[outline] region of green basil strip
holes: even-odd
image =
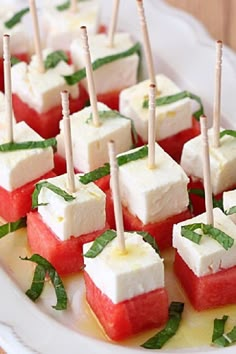
[[[190,188],[188,191],[189,194],[193,194],[203,198],[205,198],[205,194],[204,190],[203,190],[199,188]],[[216,199],[213,194],[212,196],[213,205],[213,209],[214,208],[218,207],[219,208],[223,211],[224,211],[223,208],[223,201],[222,197],[221,199]]]
[[[60,5],[56,6],[56,9],[59,11],[63,11],[69,9],[71,2],[72,1],[67,1],[65,2]],[[88,0],[77,0],[79,2],[86,1]]]
[[[161,349],[168,340],[175,335],[179,327],[182,315],[182,313],[184,309],[184,303],[178,302],[173,302],[170,304],[169,311],[169,319],[166,325],[163,330],[162,330],[142,344],[141,347],[148,349]]]
[[[204,108],[201,100],[200,97],[188,91],[183,91],[176,94],[160,97],[156,99],[156,106],[160,106],[170,104],[176,102],[185,98],[189,98],[194,100],[198,102],[200,106],[199,110],[193,113],[193,115],[199,122],[200,116],[204,114]],[[149,104],[149,99],[147,98],[145,98],[143,102],[143,108],[148,108]]]
[[[4,237],[5,236],[10,233],[22,228],[26,227],[26,217],[24,217],[14,222],[10,222],[0,226],[0,238]]]
[[[43,148],[42,149],[50,147],[56,147],[57,143],[57,141],[55,138],[51,138],[49,139],[37,141],[29,141],[17,143],[13,142],[2,144],[0,146],[0,152],[10,152],[20,150],[27,150],[39,148]]]
[[[10,60],[11,62],[11,67],[21,62],[22,61],[18,58],[14,56],[11,56]]]
[[[211,225],[207,225],[203,224],[203,232],[215,240],[226,250],[230,249],[233,245],[234,243],[234,239],[222,231],[217,228],[216,228]]]
[[[222,336],[224,332],[225,324],[228,318],[229,317],[225,315],[221,318],[223,319],[217,319],[217,317],[214,321],[214,325],[212,337],[212,342],[213,342],[218,338]]]
[[[139,54],[141,50],[141,44],[137,42],[136,44],[129,49],[125,51],[112,55],[97,59],[92,63],[92,67],[94,71],[95,70],[107,64],[118,60],[132,55],[136,53]],[[77,83],[86,77],[86,72],[85,68],[82,68],[74,73],[74,74],[66,76],[64,76],[64,78],[68,85],[73,85]]]
[[[49,69],[54,68],[58,65],[59,62],[63,61],[67,63],[68,63],[68,56],[65,52],[61,50],[58,50],[53,52],[49,54],[48,54],[44,62],[45,69]]]
[[[220,132],[220,138],[221,138],[226,135],[228,135],[232,137],[236,138],[236,131],[234,130],[224,130]]]
[[[25,14],[29,12],[29,7],[27,7],[23,9],[16,13],[8,20],[4,23],[4,26],[9,29],[12,29],[15,25],[19,23]]]
[[[197,224],[193,224],[181,226],[181,236],[182,236],[197,244],[201,244],[200,243],[202,236],[201,234],[194,232],[197,229],[201,229],[201,223],[195,223]]]
[[[84,184],[89,184],[87,183],[93,182],[105,176],[110,174],[110,165],[111,164],[107,163],[97,169],[87,173],[82,176],[79,177],[80,182]],[[148,155],[148,149],[147,145],[146,145],[134,152],[120,156],[117,157],[117,161],[119,166],[145,157]]]
[[[156,253],[160,255],[160,251],[156,241],[154,237],[150,235],[150,233],[142,231],[132,231],[142,236],[143,240],[151,245],[156,252]]]
[[[112,118],[110,119],[120,118],[128,120],[131,122],[131,129],[133,141],[133,145],[136,146],[138,139],[137,133],[134,125],[134,121],[130,118],[120,114],[118,111],[114,110],[107,110],[105,111],[100,111],[98,112],[100,120]],[[87,119],[86,123],[88,123],[92,121],[92,114],[89,115],[91,116]]]
[[[47,205],[45,204],[38,204],[38,197],[40,192],[42,188],[47,188],[64,199],[65,201],[69,202],[75,199],[75,197],[74,197],[55,185],[47,181],[43,181],[36,184],[34,191],[32,195],[32,208],[35,208],[39,206],[40,205]]]
[[[84,257],[90,258],[94,258],[103,251],[103,250],[106,246],[108,244],[117,236],[116,232],[112,230],[108,230],[103,233],[103,234],[96,238],[89,250],[84,254]]]
[[[215,339],[213,343],[221,347],[226,347],[231,345],[235,343],[236,341],[236,326],[234,326],[232,330],[230,332],[226,333],[225,333],[221,336]]]
[[[234,206],[230,208],[225,212],[226,214],[227,215],[231,215],[235,213],[236,213],[236,206]]]
[[[25,258],[19,257],[23,260],[35,262],[38,266],[36,268],[34,275],[32,284],[30,289],[25,293],[34,301],[39,297],[42,292],[44,285],[43,280],[45,280],[46,273],[48,275],[54,287],[56,295],[57,301],[56,305],[51,307],[57,310],[63,310],[67,308],[67,295],[63,284],[61,279],[53,266],[44,258],[37,254],[33,254],[30,258],[26,257]]]

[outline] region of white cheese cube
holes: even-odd
[[[225,136],[220,139],[220,147],[216,148],[212,147],[213,135],[213,130],[209,128],[208,132],[211,175],[212,191],[215,196],[220,193],[236,184],[236,171],[235,167],[236,161],[236,138],[229,136]],[[187,175],[192,176],[198,179],[203,179],[203,174],[202,151],[201,147],[202,145],[202,139],[200,135],[190,140],[184,145],[181,160],[181,165],[187,174]]]
[[[4,93],[0,91],[0,130],[6,129],[7,125],[6,112],[6,106],[5,97]],[[15,123],[15,121],[14,112],[12,112],[12,117],[14,125]]]
[[[236,206],[236,190],[230,190],[232,191],[227,191],[223,193],[223,207],[226,212],[231,208]],[[229,216],[236,225],[236,213],[234,213],[230,215]]]
[[[186,98],[173,103],[156,107],[156,141],[161,140],[176,134],[191,127],[192,123],[191,102],[189,98]],[[120,112],[125,115],[133,119],[138,134],[146,143],[148,139],[148,129],[149,111],[147,108],[143,108],[143,100],[148,97],[150,81],[149,80],[145,80],[132,87],[127,88],[120,93]],[[156,76],[156,80],[158,88],[158,97],[166,96],[175,94],[181,91],[175,84],[175,83],[165,76],[160,74]]]
[[[75,197],[75,199],[71,201],[66,201],[60,196],[56,194],[47,188],[43,187],[39,194],[38,203],[47,203],[47,205],[41,206],[38,207],[38,211],[42,218],[45,224],[49,226],[56,236],[63,241],[68,239],[72,236],[76,237],[102,229],[105,225],[105,195],[93,182],[86,185],[79,182],[79,175],[75,175],[75,183],[76,191],[72,194],[68,192],[67,185],[67,174],[48,179],[47,181],[57,186]]]
[[[96,286],[115,304],[142,294],[164,287],[164,269],[163,260],[148,243],[143,241],[142,237],[136,233],[131,233],[125,232],[126,254],[122,254],[118,246],[117,238],[113,239],[103,250],[101,253],[94,258],[90,258],[84,257],[85,267],[86,271],[93,281]],[[91,247],[92,243],[84,244],[84,253]]]
[[[117,91],[135,84],[137,81],[137,73],[139,60],[139,56],[136,54],[132,54],[132,55],[112,62],[102,66],[93,72],[96,91],[97,94],[103,94],[108,92]],[[120,53],[129,49],[134,45],[128,33],[116,33],[114,39],[114,47],[109,47],[108,42],[107,35],[103,34],[99,34],[89,37],[89,44],[92,63],[97,59]],[[71,54],[73,62],[77,70],[85,67],[85,62],[83,46],[79,38],[71,43]],[[87,79],[80,81],[88,91]]]
[[[107,145],[110,140],[114,140],[116,144],[116,149],[118,153],[128,150],[132,145],[131,126],[131,122],[129,119],[117,117],[107,118],[101,119],[101,125],[97,127],[93,125],[92,120],[88,121],[91,115],[91,107],[87,107],[82,110],[71,115],[71,130],[72,134],[73,156],[74,165],[77,170],[81,172],[89,172],[103,165],[104,163],[109,161],[108,150]],[[61,156],[65,157],[64,138],[64,125],[62,120],[60,123],[60,133],[57,137],[58,147],[57,151]],[[107,106],[101,103],[98,103],[98,111],[111,111]]]
[[[88,34],[94,34],[98,31],[100,12],[100,5],[98,0],[87,0],[78,2],[78,8],[76,12],[72,12],[70,8],[62,11],[59,11],[56,7],[56,5],[44,8],[43,7],[42,20],[42,28],[45,40],[45,47],[49,47],[55,50],[61,49],[69,51],[70,45],[72,41],[80,36],[81,32],[80,27],[85,25],[87,28]],[[64,1],[61,1],[60,5]]]
[[[185,173],[181,167],[156,143],[155,145],[156,163],[156,167],[152,169],[148,169],[148,158],[146,157],[120,166],[119,171],[120,189],[122,204],[127,207],[132,214],[137,216],[144,224],[160,221],[182,212],[187,208],[189,201],[187,189],[188,179]],[[129,151],[129,152],[138,150],[140,148]]]
[[[54,164],[53,161],[53,151],[51,147],[43,149],[41,148],[20,150],[9,152],[0,152],[0,168],[1,172],[0,179],[0,186],[9,191],[12,191],[38,178],[53,169]],[[39,141],[44,140],[39,135],[24,122],[20,122],[14,125],[14,142],[18,143],[28,141]],[[7,143],[5,130],[0,130],[0,144]]]
[[[60,61],[55,68],[47,69],[43,74],[38,71],[37,59],[34,54],[29,65],[23,62],[17,64],[12,67],[12,92],[18,95],[22,101],[39,113],[47,112],[50,109],[61,104],[61,100],[60,91],[67,90],[73,99],[77,98],[79,95],[78,85],[73,85],[71,86],[67,85],[63,75],[69,75],[73,73],[74,69],[72,65],[68,65],[65,61]],[[44,59],[53,51],[50,49],[45,49],[43,52]]]
[[[177,250],[180,256],[196,276],[200,277],[206,275],[215,273],[223,269],[229,268],[236,265],[236,226],[218,207],[213,210],[214,214],[214,227],[219,229],[234,239],[234,244],[230,249],[226,250],[216,241],[210,237],[203,235],[199,245],[182,236],[181,235],[181,226],[196,223],[206,223],[206,212],[193,218],[174,225],[173,230],[173,245]]]

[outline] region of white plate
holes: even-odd
[[[84,290],[82,279],[78,276],[64,280],[69,293],[70,307],[66,313],[58,312],[50,308],[56,301],[49,285],[46,286],[42,299],[36,304],[32,303],[24,294],[30,283],[33,269],[31,263],[20,261],[18,256],[25,256],[28,251],[26,247],[25,232],[21,231],[0,240],[0,247],[0,345],[10,354],[21,354],[33,353],[50,354],[55,353],[60,354],[69,353],[110,354],[112,350],[114,354],[135,354],[148,352],[137,345],[121,345],[110,343],[105,340],[95,338],[94,329],[90,330],[86,326],[87,310],[83,303]],[[207,115],[211,117],[211,104],[213,95],[214,79],[215,45],[205,30],[198,22],[191,17],[166,5],[162,0],[147,0],[145,5],[157,71],[165,73],[177,82],[182,89],[187,89],[199,95],[203,99]],[[223,79],[222,92],[222,111],[224,126],[231,127],[236,125],[236,113],[233,95],[236,91],[236,55],[229,49],[224,47]],[[135,1],[121,1],[119,28],[128,30],[136,37],[140,37],[140,30]],[[158,350],[158,353],[216,353],[222,354],[235,352],[235,347],[220,349],[207,346],[199,348]],[[108,23],[111,5],[112,1],[102,0],[104,9],[102,16],[103,22]],[[84,322],[84,328],[80,327],[80,322]]]

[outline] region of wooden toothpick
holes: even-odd
[[[11,77],[11,68],[10,41],[10,36],[6,34],[3,37],[3,48],[4,70],[4,76],[5,98],[5,107],[7,126],[7,141],[9,142],[13,142],[13,128],[12,107],[12,98]]]
[[[155,128],[155,124],[156,116],[155,118],[156,106],[155,102],[156,96],[156,86],[152,83],[149,87],[149,111],[148,132],[148,168],[151,169],[155,168],[155,137],[156,133]]]
[[[219,136],[220,132],[221,104],[221,82],[222,62],[222,41],[218,40],[216,43],[216,56],[215,77],[215,88],[214,101],[213,122],[213,147],[217,148],[218,147],[220,146],[220,140]]]
[[[114,35],[116,31],[118,15],[119,6],[120,0],[113,0],[113,6],[111,20],[109,25],[108,38],[108,44],[111,48],[112,47],[114,46]]]
[[[122,208],[121,203],[119,185],[119,173],[115,149],[115,145],[114,141],[110,141],[108,144],[108,148],[110,165],[111,183],[112,193],[114,205],[114,209],[116,228],[119,247],[122,253],[126,252],[125,244],[124,231],[122,212]]]
[[[206,116],[201,116],[200,119],[201,134],[202,140],[202,152],[203,174],[204,185],[205,195],[205,203],[207,220],[207,224],[214,226],[213,211],[212,191],[211,178],[210,163],[209,152],[208,137],[207,120]]]
[[[144,9],[142,0],[136,0],[137,2],[138,11],[140,19],[141,28],[142,30],[143,40],[144,52],[146,60],[148,71],[149,78],[151,83],[156,85],[156,92],[158,88],[156,81],[154,66],[150,42],[148,30],[146,21]]]
[[[78,9],[77,2],[77,0],[70,0],[70,10],[71,12],[76,13]]]
[[[73,154],[72,150],[71,131],[70,119],[69,104],[69,96],[68,91],[63,91],[61,92],[62,112],[63,116],[64,132],[64,136],[65,152],[66,156],[67,176],[67,187],[70,193],[76,192],[75,191],[75,180],[73,164]]]
[[[35,51],[38,63],[38,68],[39,72],[43,73],[45,70],[43,59],[41,44],[39,28],[37,12],[35,2],[34,0],[29,0],[29,3],[30,11],[32,19],[34,31],[34,41]]]
[[[86,74],[88,85],[89,96],[91,105],[93,121],[94,126],[99,127],[101,123],[100,122],[97,104],[97,100],[95,86],[92,66],[90,52],[89,48],[87,31],[86,26],[81,26],[81,32],[82,44],[84,52],[85,60]]]

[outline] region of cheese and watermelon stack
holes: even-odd
[[[190,301],[195,309],[199,311],[217,307],[224,305],[236,303],[236,290],[235,286],[236,278],[236,225],[218,208],[212,209],[212,200],[211,187],[210,166],[207,137],[206,118],[201,116],[201,126],[203,141],[203,147],[205,151],[203,163],[204,169],[204,181],[206,200],[206,212],[195,217],[175,225],[173,229],[173,245],[176,249],[176,255],[174,265],[175,272]]]
[[[35,33],[35,49],[36,55],[33,55],[29,64],[21,62],[13,66],[12,70],[13,84],[13,105],[15,116],[17,121],[26,121],[28,125],[45,138],[53,137],[59,133],[59,122],[61,118],[60,95],[61,91],[67,89],[70,93],[71,97],[70,104],[70,110],[74,112],[84,107],[87,96],[83,90],[79,90],[78,85],[68,86],[63,76],[70,75],[73,71],[73,65],[68,65],[65,53],[61,52],[54,52],[48,48],[42,52],[37,17],[34,0],[30,0],[30,5]]]
[[[67,154],[66,158],[67,162],[67,174],[44,180],[37,184],[33,196],[33,203],[35,207],[39,206],[37,211],[31,212],[27,215],[27,229],[28,241],[32,252],[39,254],[48,260],[55,268],[60,275],[68,274],[80,271],[83,267],[83,262],[82,247],[84,243],[92,241],[107,229],[105,210],[105,195],[94,183],[90,183],[86,186],[79,182],[79,175],[74,175],[71,139],[70,132],[70,122],[68,104],[68,92],[62,92],[63,117],[63,121],[65,125],[65,140]]]
[[[157,88],[156,97],[156,125],[155,138],[159,145],[178,162],[179,162],[183,145],[189,139],[199,134],[199,122],[194,118],[192,118],[191,105],[191,101],[189,97],[197,99],[190,92],[182,91],[175,83],[165,76],[161,74],[155,75],[151,49],[142,0],[137,0],[137,2],[143,36],[143,44],[148,70],[149,79],[141,82],[120,92],[119,109],[121,113],[133,119],[135,127],[139,137],[139,145],[147,144],[148,136],[148,103],[147,99],[148,93],[148,87],[150,82],[156,84]]]
[[[161,326],[167,321],[168,315],[168,296],[165,288],[163,259],[156,252],[149,243],[145,242],[142,236],[135,232],[124,232],[119,193],[117,161],[115,161],[114,142],[110,142],[109,146],[111,171],[111,181],[114,200],[117,231],[109,230],[104,234],[99,237],[109,240],[104,248],[100,249],[100,253],[93,252],[96,247],[96,242],[84,245],[85,258],[85,269],[84,274],[86,289],[86,298],[89,304],[109,338],[113,340],[120,340],[146,329]]]
[[[1,167],[0,190],[0,214],[7,222],[15,221],[24,216],[31,208],[31,195],[34,189],[35,182],[44,177],[56,176],[52,171],[53,167],[53,153],[52,146],[57,141],[45,141],[24,122],[13,124],[11,98],[11,70],[9,44],[10,38],[8,35],[4,35],[4,63],[5,85],[5,97],[6,101],[4,114],[6,123],[0,131],[0,159]]]
[[[139,60],[139,55],[140,47],[139,43],[134,44],[129,33],[115,33],[116,22],[117,18],[118,6],[119,1],[115,0],[112,19],[108,35],[102,33],[89,36],[91,56],[94,72],[95,89],[98,101],[102,102],[109,106],[112,109],[118,110],[119,94],[121,90],[137,83],[137,79]],[[78,38],[73,41],[70,48],[72,61],[78,71],[73,76],[68,78],[67,83],[72,83],[80,81],[84,88],[88,91],[88,82],[84,73],[85,62],[81,40]]]

